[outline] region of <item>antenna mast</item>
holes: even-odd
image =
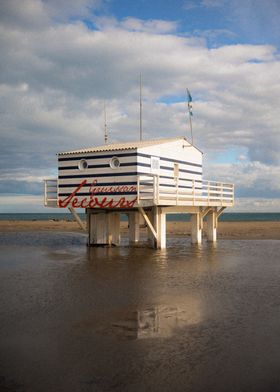
[[[139,95],[140,107],[140,112],[139,116],[140,116],[139,120],[140,132],[140,141],[142,141],[143,134],[142,123],[142,75],[140,72],[140,87],[139,85],[140,89]]]
[[[107,123],[106,108],[106,101],[104,101],[104,136],[105,144],[109,143],[108,142],[108,136]]]
[[[187,104],[188,106],[189,120],[191,135],[191,143],[193,146],[193,137],[192,122],[192,118],[193,114],[192,109],[192,97],[188,88],[186,90],[188,100],[188,104]]]

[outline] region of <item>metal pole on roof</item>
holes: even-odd
[[[139,96],[140,106],[140,112],[139,116],[140,116],[139,120],[140,130],[140,140],[141,142],[143,137],[142,120],[142,75],[140,72],[140,92]]]
[[[192,110],[192,97],[188,88],[187,87],[186,91],[188,102],[188,106],[189,120],[191,135],[191,143],[193,146],[193,137],[192,120],[193,113]]]
[[[191,137],[191,143],[193,146],[193,136],[192,121],[192,117],[189,113],[189,121],[190,125]]]
[[[107,123],[106,108],[106,101],[104,101],[104,134],[105,144],[109,143],[108,142],[108,136]]]

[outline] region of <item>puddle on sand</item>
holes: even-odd
[[[165,338],[173,336],[179,329],[189,325],[197,324],[201,322],[201,314],[199,305],[194,303],[189,309],[183,309],[178,307],[165,305],[151,306],[141,310],[130,310],[108,313],[103,313],[83,321],[76,326],[79,328],[87,330],[92,330],[98,334],[103,335],[115,336],[117,338],[127,340],[133,340],[151,338]]]

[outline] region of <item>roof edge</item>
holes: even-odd
[[[77,154],[86,153],[93,153],[110,151],[125,150],[136,150],[138,149],[166,143],[170,142],[174,142],[179,140],[183,140],[187,142],[191,146],[192,146],[202,153],[198,148],[189,142],[185,136],[179,136],[177,137],[169,137],[157,139],[152,139],[140,141],[135,141],[120,143],[115,143],[88,148],[57,153],[58,156],[65,155]]]

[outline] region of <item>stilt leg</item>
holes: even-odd
[[[207,240],[210,242],[216,242],[217,238],[217,212],[216,210],[212,210],[208,213],[207,218]]]
[[[112,212],[108,213],[104,212],[99,212],[95,213],[89,213],[89,238],[88,245],[119,245],[120,241],[120,214],[117,212]]]
[[[134,211],[128,214],[129,228],[129,242],[131,243],[135,243],[139,242],[140,234],[140,226],[139,213],[138,211]]]
[[[162,213],[161,209],[157,209],[159,210],[157,213],[157,242],[156,240],[157,244],[156,245],[157,249],[165,249],[166,247],[166,214],[164,213]]]
[[[200,213],[196,213],[191,215],[191,240],[192,244],[201,244],[202,240],[202,236],[201,219]]]
[[[106,213],[90,213],[89,216],[89,245],[103,245],[108,244],[108,218]]]

